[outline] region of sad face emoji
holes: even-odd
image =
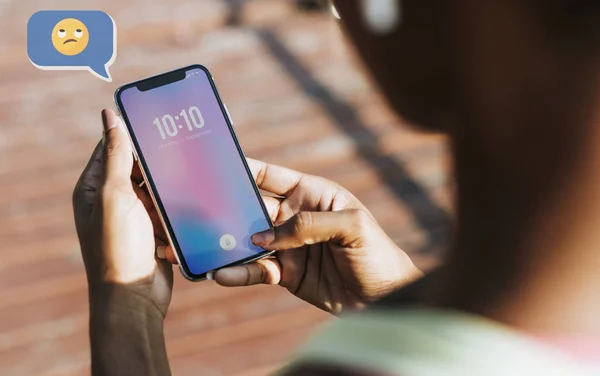
[[[55,26],[52,32],[52,43],[56,50],[63,55],[72,56],[76,55],[84,51],[88,44],[89,40],[89,34],[87,28],[84,23],[77,19],[73,18],[67,18],[58,22]]]

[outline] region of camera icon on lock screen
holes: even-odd
[[[42,70],[87,70],[99,78],[109,82],[112,81],[108,69],[113,63],[116,57],[116,25],[113,19],[105,12],[93,10],[86,11],[48,10],[37,12],[30,17],[27,27],[27,50],[29,58],[33,65]]]

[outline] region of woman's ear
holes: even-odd
[[[333,3],[340,17],[345,34],[356,48],[373,80],[380,89],[392,109],[407,123],[431,131],[446,131],[455,97],[451,83],[454,79],[450,55],[454,53],[453,49],[443,47],[452,44],[452,14],[457,13],[450,11],[456,2],[444,0],[413,1],[405,0],[337,0]]]
[[[383,35],[391,33],[395,29],[400,26],[402,13],[401,10],[402,0],[361,0],[361,9],[365,24],[370,31],[374,33]]]

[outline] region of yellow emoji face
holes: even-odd
[[[58,22],[55,26],[52,32],[52,42],[56,50],[63,55],[72,56],[76,55],[84,51],[88,44],[89,40],[89,34],[87,28],[84,23],[77,19],[71,18],[67,18]]]

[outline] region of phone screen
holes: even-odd
[[[185,272],[193,277],[197,277],[207,272],[246,259],[253,258],[266,251],[253,245],[250,239],[252,234],[271,227],[258,192],[244,163],[243,155],[228,122],[208,72],[200,68],[189,68],[182,79],[145,90],[139,85],[126,85],[116,96],[128,126],[140,160],[145,168],[146,174],[167,226]]]

